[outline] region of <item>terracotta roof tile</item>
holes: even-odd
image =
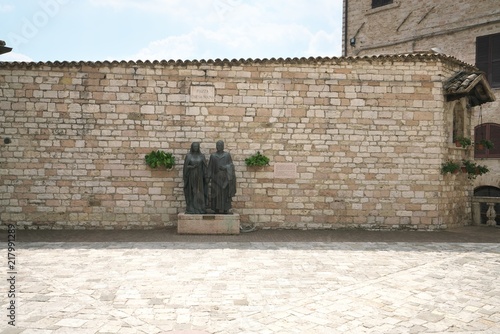
[[[127,65],[132,66],[153,66],[157,65],[170,66],[206,65],[235,66],[247,64],[306,64],[329,63],[337,63],[346,61],[350,62],[380,60],[389,61],[442,60],[451,62],[474,69],[472,65],[463,62],[454,57],[442,54],[428,53],[408,53],[406,54],[401,54],[347,57],[324,57],[280,58],[233,59],[183,60],[167,60],[143,61],[139,60],[135,61],[60,61],[34,62],[0,62],[0,67],[9,68],[20,68],[41,67],[45,66],[58,67],[91,66],[93,67]]]
[[[469,103],[471,106],[475,106],[494,101],[495,97],[483,73],[479,72],[460,71],[444,83],[445,94],[448,98],[448,100],[454,100],[466,96],[469,98]]]

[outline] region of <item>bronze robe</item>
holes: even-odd
[[[206,162],[205,157],[202,153],[195,154],[189,152],[185,159],[183,171],[184,187],[184,192],[186,203],[186,213],[191,214],[204,214],[206,211],[208,192],[207,188],[208,183],[206,177]]]
[[[210,156],[208,167],[208,177],[211,182],[211,209],[218,213],[226,213],[231,207],[232,198],[236,192],[236,182],[235,171],[231,156],[226,152],[216,152]]]

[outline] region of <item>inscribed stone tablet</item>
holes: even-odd
[[[215,88],[212,86],[191,86],[190,88],[191,102],[214,102],[215,92]]]
[[[294,163],[275,163],[274,166],[274,177],[277,178],[296,178],[298,177],[297,172],[297,165]]]

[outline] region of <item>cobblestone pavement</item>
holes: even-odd
[[[16,288],[16,327],[7,324],[7,301],[1,298],[3,333],[314,333],[500,333],[500,244],[492,242],[409,242],[241,241],[236,237],[221,241],[188,241],[52,242],[46,241],[18,242],[16,252],[17,265]],[[4,297],[8,289],[7,280],[2,279],[1,292]],[[2,261],[6,262],[7,250],[3,247]]]

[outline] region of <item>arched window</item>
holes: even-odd
[[[484,149],[479,149],[478,145],[475,144],[474,158],[500,158],[500,124],[490,123],[485,123],[479,125],[475,127],[474,132],[474,140],[476,144],[480,143],[482,139],[491,141],[494,145],[492,149],[482,148]]]

